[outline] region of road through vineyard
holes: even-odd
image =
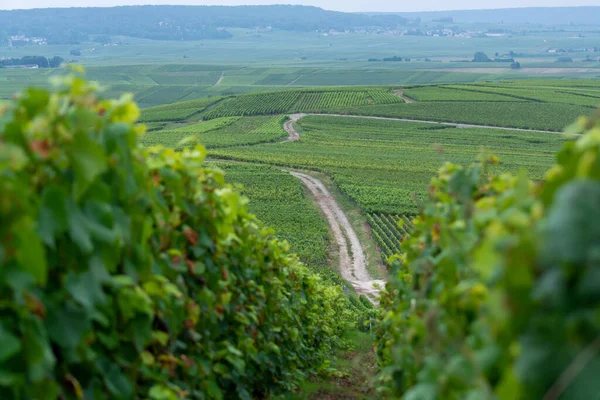
[[[333,234],[337,246],[339,250],[339,270],[342,277],[352,285],[358,293],[367,295],[373,302],[377,296],[379,291],[374,285],[384,286],[385,282],[380,280],[373,280],[367,271],[364,252],[359,239],[348,219],[326,187],[317,179],[311,176],[297,172],[291,172],[291,174],[301,180],[304,185],[309,189],[326,218]]]
[[[449,126],[457,128],[474,128],[493,129],[509,131],[535,132],[540,133],[549,133],[561,135],[565,133],[559,131],[555,131],[531,129],[486,125],[448,122],[440,121],[405,118],[386,117],[365,115],[336,114],[320,113],[302,113],[300,114],[293,114],[284,126],[285,129],[289,136],[288,141],[295,141],[299,139],[299,135],[293,127],[293,124],[303,117],[308,116],[340,117],[379,120],[409,122],[430,124],[435,125]]]

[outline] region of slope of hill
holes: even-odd
[[[295,31],[340,30],[373,27],[392,27],[406,22],[406,18],[395,15],[380,15],[374,16],[328,11],[316,7],[276,5],[274,6],[240,6],[236,7],[214,6],[132,6],[101,8],[58,8],[0,11],[0,27],[9,35],[22,35],[48,38],[48,44],[73,44],[85,39],[89,34],[121,35],[142,38],[168,40],[191,40],[228,38],[232,35],[223,28],[269,28]]]
[[[600,20],[598,16],[600,12],[600,7],[594,6],[587,7],[531,7],[498,9],[466,10],[435,11],[423,12],[395,13],[404,17],[414,19],[419,18],[424,21],[433,21],[448,18],[452,18],[453,22],[464,23],[489,23],[563,25],[571,24],[582,25],[600,25]],[[379,13],[369,13],[368,15],[376,16]]]

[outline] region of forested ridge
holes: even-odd
[[[3,30],[6,35],[23,35],[48,38],[48,44],[75,44],[88,39],[89,35],[119,35],[150,39],[175,40],[225,39],[232,36],[225,28],[269,28],[303,32],[334,29],[339,30],[375,27],[393,27],[406,23],[407,19],[400,16],[371,16],[323,10],[316,7],[277,5],[273,6],[238,6],[234,7],[214,6],[128,6],[105,8],[49,8],[41,9],[0,11],[0,34]]]

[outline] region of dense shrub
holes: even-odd
[[[531,182],[525,174],[490,176],[483,161],[467,168],[454,165],[445,165],[429,185],[429,198],[416,218],[411,236],[402,243],[403,255],[394,258],[392,276],[382,303],[386,311],[378,329],[378,353],[383,370],[381,377],[387,392],[409,399],[587,399],[596,398],[600,392],[598,373],[600,366],[600,191],[600,127],[596,122],[583,120],[571,130],[587,132],[576,141],[567,142],[557,158],[558,164],[549,171],[543,185]]]
[[[137,144],[144,127],[133,125],[140,112],[127,97],[117,101],[102,101],[82,78],[70,76],[61,80],[54,92],[29,88],[0,118],[0,399],[89,399],[268,398],[291,389],[307,374],[317,371],[348,322],[356,320],[339,288],[326,287],[310,273],[246,211],[245,200],[224,183],[222,172],[203,167],[204,150],[201,146],[179,152],[158,147],[146,149]]]

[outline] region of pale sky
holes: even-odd
[[[287,3],[318,6],[325,9],[352,12],[367,11],[401,12],[447,10],[472,9],[506,8],[519,7],[594,6],[600,6],[600,0],[466,0],[422,0],[418,1],[396,0],[296,0],[292,1],[246,0],[0,0],[0,9],[12,9],[58,7],[77,7],[131,5],[150,4],[204,5],[258,5]]]

